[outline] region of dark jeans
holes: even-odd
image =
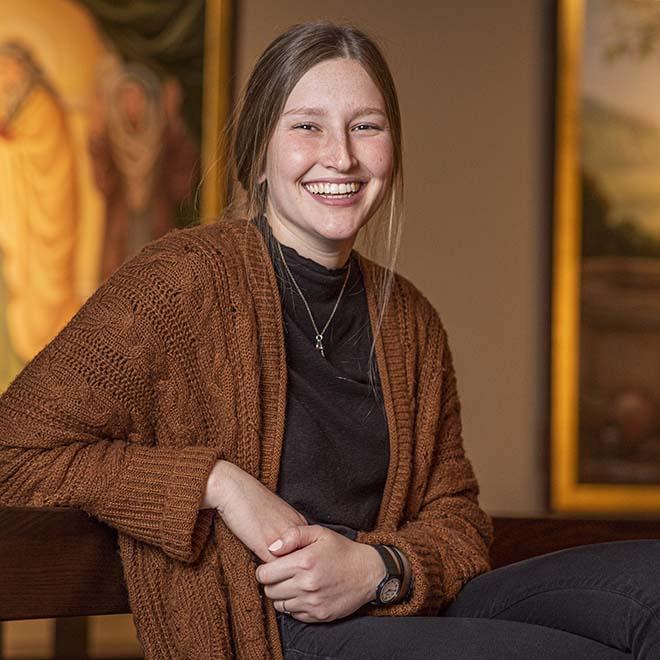
[[[592,545],[558,552],[524,561],[481,575],[467,584],[453,603],[436,617],[376,617],[356,615],[326,624],[305,624],[285,615],[278,616],[285,660],[632,660],[660,660],[660,541],[632,541]]]

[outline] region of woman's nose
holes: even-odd
[[[357,165],[357,159],[354,155],[349,137],[343,133],[331,134],[327,136],[324,146],[322,164],[326,167],[340,171],[348,171]]]

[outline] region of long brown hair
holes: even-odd
[[[324,21],[295,25],[272,41],[256,63],[243,91],[233,123],[233,168],[235,177],[242,187],[244,211],[252,218],[264,214],[267,200],[267,181],[260,182],[265,168],[268,145],[291,91],[306,72],[319,63],[332,59],[347,58],[359,62],[377,86],[383,98],[393,147],[393,165],[390,186],[375,215],[360,233],[359,243],[371,257],[381,262],[385,267],[381,281],[377,283],[377,296],[379,311],[378,325],[374,333],[374,343],[380,327],[386,303],[389,296],[401,232],[401,212],[403,188],[401,119],[397,95],[391,72],[378,46],[363,31],[351,26],[342,26]]]

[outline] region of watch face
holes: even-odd
[[[399,594],[401,586],[401,581],[397,578],[391,578],[384,584],[381,590],[379,598],[384,603],[388,603],[396,599]]]

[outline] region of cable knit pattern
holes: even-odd
[[[256,227],[241,220],[171,232],[120,268],[87,302],[64,330],[28,365],[0,399],[0,505],[75,506],[116,528],[130,600],[146,659],[282,659],[275,612],[254,578],[255,565],[252,555],[211,511],[198,511],[210,470],[219,457],[234,462],[275,491],[284,434],[287,371],[279,293],[268,252]],[[410,283],[398,275],[376,348],[390,436],[390,466],[376,529],[359,533],[359,541],[396,544],[411,559],[416,585],[411,602],[368,611],[380,615],[429,615],[454,597],[465,581],[487,569],[491,524],[477,504],[478,487],[462,446],[459,407],[452,364],[444,330],[432,306]],[[382,270],[361,257],[372,325],[377,317],[374,289]]]

